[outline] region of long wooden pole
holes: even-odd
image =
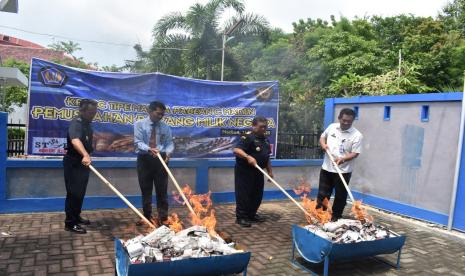
[[[159,152],[157,155],[157,156],[167,172],[174,184],[176,188],[180,194],[184,201],[186,205],[189,209],[193,216],[195,217],[197,216],[192,207],[188,199],[187,199],[180,186],[174,177],[172,173],[160,154]]]
[[[294,203],[308,216],[312,216],[304,209],[302,205],[297,202],[287,191],[270,176],[260,167],[257,165],[255,165],[256,168],[275,185]]]
[[[108,180],[103,176],[91,165],[89,165],[90,170],[94,172],[106,185],[124,201],[128,206],[133,211],[146,223],[152,228],[156,228],[155,225],[150,222],[141,212],[124,197]]]
[[[342,174],[342,172],[339,167],[336,163],[333,157],[329,151],[327,150],[326,149],[326,153],[329,157],[334,167],[335,167],[338,174],[341,179],[346,190],[347,191],[350,198],[353,204],[355,201],[351,191],[350,190],[347,183]]]

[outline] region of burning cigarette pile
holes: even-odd
[[[235,249],[235,244],[228,238],[220,236],[215,230],[216,222],[215,212],[212,208],[211,193],[203,194],[193,194],[189,186],[186,185],[182,190],[191,205],[194,213],[190,213],[191,222],[193,226],[183,230],[183,226],[176,212],[169,216],[166,222],[169,226],[162,226],[145,236],[141,235],[122,243],[126,249],[132,263],[145,263],[165,261],[172,261],[184,259],[234,254],[244,251]],[[174,200],[180,204],[184,204],[179,194],[173,193]]]
[[[309,224],[305,226],[306,229],[319,236],[335,243],[352,243],[364,241],[369,241],[387,238],[394,236],[394,234],[386,228],[373,223],[373,217],[368,214],[361,201],[355,201],[352,206],[351,213],[355,219],[340,219],[335,222],[331,222],[332,214],[331,205],[328,199],[323,199],[322,206],[318,206],[317,200],[310,199],[309,196],[311,190],[309,185],[302,180],[303,185],[293,190],[298,195],[302,195],[302,205],[306,211],[306,218]]]
[[[386,228],[382,226],[376,225],[371,222],[367,222],[363,224],[359,220],[345,219],[340,219],[335,222],[328,222],[323,225],[312,224],[305,226],[306,229],[319,236],[335,243],[354,243],[364,241],[370,241],[392,237],[395,235]]]
[[[162,226],[145,236],[141,235],[127,241],[123,243],[133,264],[140,263],[146,263],[166,261],[173,261],[182,259],[226,255],[242,252],[242,250],[237,250],[234,243],[227,243],[217,235],[211,238],[205,226],[196,225],[180,231],[176,233],[167,226]]]

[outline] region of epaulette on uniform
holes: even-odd
[[[253,132],[250,131],[248,131],[244,133],[241,137],[242,141],[243,140],[247,139],[247,136],[251,134]]]

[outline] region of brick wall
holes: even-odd
[[[0,45],[0,54],[1,60],[5,61],[10,58],[23,61],[29,63],[33,57],[46,60],[54,60],[68,58],[63,51],[57,51],[45,48],[36,48],[24,47],[5,45]]]

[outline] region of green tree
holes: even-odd
[[[455,0],[445,5],[443,9],[441,14],[439,15],[439,19],[444,22],[447,29],[450,30],[456,30],[461,32],[465,32],[465,0]]]
[[[140,45],[135,45],[138,59],[129,63],[129,67],[137,70],[150,71],[156,70],[166,73],[210,79],[218,79],[221,65],[221,54],[223,33],[230,29],[236,22],[243,21],[233,35],[239,40],[245,37],[253,35],[261,36],[266,41],[268,30],[268,22],[260,15],[244,13],[245,8],[243,2],[239,0],[211,0],[204,5],[198,3],[191,6],[185,15],[177,12],[166,15],[157,22],[153,30],[154,44],[151,50],[147,52],[142,51]],[[237,14],[226,20],[225,26],[220,26],[220,19],[228,7]],[[233,61],[230,54],[226,52],[227,65],[231,66]]]
[[[418,66],[404,63],[401,68],[401,73],[400,75],[397,69],[373,76],[362,76],[352,73],[345,75],[331,83],[329,90],[335,94],[341,95],[344,97],[349,97],[363,95],[375,96],[384,95],[414,93],[424,93],[432,90],[432,88],[425,85],[419,80],[420,73],[418,71]]]
[[[289,43],[287,38],[282,38],[280,39],[263,50],[261,57],[254,60],[251,65],[253,72],[247,77],[252,80],[260,80],[277,78],[277,77],[285,79],[290,78],[292,74],[302,71],[302,67],[300,62],[298,52],[294,50],[293,46]]]
[[[62,59],[52,59],[51,61],[55,63],[64,65],[68,66],[73,67],[84,69],[89,69],[89,64],[85,63],[82,59],[76,59],[64,58]]]
[[[61,64],[68,66],[86,69],[90,69],[99,70],[99,66],[97,62],[85,62],[83,57],[78,57],[74,54],[78,51],[82,50],[78,43],[71,41],[65,42],[67,41],[61,41],[48,45],[49,48],[57,51],[61,51],[67,54],[73,58],[53,59],[52,61],[56,63]],[[106,69],[111,69],[111,67],[106,66]],[[112,68],[116,69],[116,67]]]
[[[245,37],[239,40],[232,40],[228,45],[228,55],[225,56],[227,66],[225,68],[225,75],[229,81],[243,81],[246,77],[248,75],[252,73],[252,67],[251,65],[253,61],[261,57],[264,49],[268,45],[275,43],[282,38],[286,38],[290,35],[284,33],[281,29],[271,29],[265,41],[262,37],[252,36]]]
[[[322,109],[325,98],[364,95],[379,95],[432,92],[461,90],[465,65],[465,42],[464,38],[465,16],[465,0],[452,0],[437,17],[419,17],[408,13],[390,17],[372,16],[352,19],[331,17],[330,22],[310,18],[293,23],[293,31],[290,35],[278,30],[272,30],[256,36],[243,36],[243,29],[236,34],[236,38],[227,44],[225,74],[228,80],[280,80],[280,131],[305,130],[311,125],[322,123]],[[225,8],[231,7],[237,12],[236,19],[244,15],[241,1],[218,1],[209,1],[206,5],[195,5],[185,14],[175,13],[167,16],[158,22],[154,29],[155,42],[151,50],[144,52],[140,46],[136,47],[137,59],[129,65],[130,70],[145,72],[157,70],[167,73],[202,78],[219,78],[221,56],[222,34],[228,27],[220,27],[217,18]],[[214,5],[221,6],[212,18],[211,12]],[[399,51],[403,53],[399,76]],[[163,48],[182,48],[179,51]],[[235,18],[229,22],[238,22]]]
[[[123,71],[123,69],[125,68],[121,67],[118,66],[114,64],[110,66],[104,66],[98,69],[102,70],[100,71],[113,72],[119,72]]]
[[[65,42],[67,41],[61,41],[48,45],[49,48],[58,51],[62,51],[70,55],[76,59],[81,59],[79,58],[78,58],[74,55],[76,51],[82,50],[79,45],[80,44],[72,41]]]
[[[307,55],[312,66],[321,67],[322,73],[330,78],[337,78],[347,73],[368,74],[376,74],[381,72],[384,65],[383,60],[379,58],[382,53],[376,40],[373,39],[369,40],[357,35],[344,30],[343,28],[339,29],[336,28],[331,31],[329,31],[319,39],[316,45],[307,51]],[[322,75],[322,80],[325,85],[325,80]]]
[[[2,95],[3,99],[3,103],[0,107],[0,110],[6,112],[12,112],[12,106],[16,105],[21,107],[25,103],[27,102],[27,88],[21,87],[2,87],[1,93],[6,93]],[[25,76],[29,78],[29,72],[30,67],[27,63],[20,61],[15,60],[10,58],[4,61],[3,64],[4,67],[11,67],[18,68]]]
[[[251,65],[251,72],[247,77],[248,80],[279,80],[280,84],[280,100],[279,127],[280,131],[289,132],[293,132],[297,131],[306,132],[312,131],[309,126],[317,127],[322,125],[321,118],[322,118],[321,107],[316,105],[315,95],[318,91],[313,84],[310,77],[304,62],[305,58],[305,54],[298,50],[296,46],[289,42],[295,38],[288,36],[284,36],[279,38],[263,50],[261,56],[255,59]]]

